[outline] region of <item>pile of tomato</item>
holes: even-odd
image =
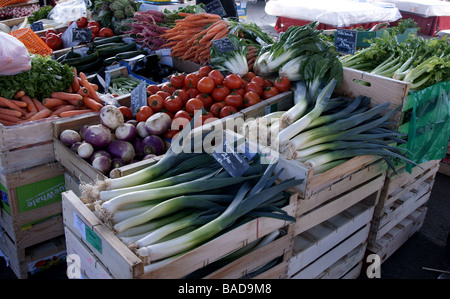
[[[280,77],[273,81],[261,77],[250,71],[245,77],[234,74],[223,75],[220,71],[213,69],[209,66],[203,66],[196,72],[187,74],[179,73],[175,73],[170,77],[170,81],[159,85],[148,85],[147,90],[148,97],[147,104],[154,113],[162,111],[167,113],[173,118],[184,117],[190,120],[196,111],[203,110],[202,123],[208,122],[234,114],[242,109],[250,107],[264,100],[272,97],[290,89],[290,82],[288,78],[284,77]]]

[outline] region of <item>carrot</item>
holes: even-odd
[[[2,120],[12,122],[18,123],[21,119],[17,117],[9,115],[1,114],[0,115],[0,120]]]
[[[192,15],[192,13],[182,12],[178,12],[178,15],[182,17],[187,17],[191,15]]]
[[[101,100],[97,93],[91,85],[87,80],[83,80],[82,83],[83,87],[87,88],[89,92],[89,96],[93,99],[99,103],[101,103]]]
[[[24,96],[25,95],[25,91],[21,90],[22,91],[18,91],[13,97],[14,99],[18,99]]]
[[[78,76],[76,68],[74,68],[73,71],[74,75],[74,79],[72,84],[72,88],[73,92],[77,92],[79,90],[80,86],[79,82],[78,81]]]
[[[16,124],[17,123],[8,121],[2,120],[0,120],[0,124],[1,124],[5,126],[16,125]]]
[[[80,87],[79,92],[78,90],[78,94],[82,95],[83,96],[89,96],[89,90],[85,87]]]
[[[95,112],[91,109],[85,109],[81,110],[74,110],[62,112],[60,115],[62,117],[69,117],[84,114],[84,113]]]
[[[79,94],[70,93],[64,92],[52,92],[51,94],[51,98],[54,98],[64,100],[83,100],[81,99],[84,97]]]
[[[91,109],[97,112],[104,106],[93,99],[88,97],[83,97],[83,101],[86,106]]]
[[[63,100],[54,98],[44,98],[42,102],[43,105],[48,108],[51,107],[57,106],[60,105],[64,105],[62,104],[67,103]]]
[[[28,106],[27,103],[22,102],[24,101],[11,99],[10,101],[11,101],[16,105],[21,108],[26,108]]]
[[[52,112],[51,115],[55,115],[60,116],[61,113],[65,111],[77,110],[76,109],[77,107],[73,105],[61,105],[60,107]]]
[[[37,111],[35,112],[31,112],[27,114],[26,114],[24,118],[27,119],[31,118],[33,116],[37,113]]]
[[[22,108],[17,106],[15,102],[19,102],[21,101],[16,101],[7,99],[2,97],[0,97],[0,103],[4,104],[7,107],[14,110],[21,112],[22,114],[26,114],[27,112],[23,109]],[[26,103],[25,104],[26,106]]]
[[[98,87],[99,88],[97,84],[90,83],[94,90],[97,91],[98,91]]]
[[[5,108],[0,108],[0,113],[2,114],[18,117],[22,117],[23,114],[20,112],[19,111]]]
[[[26,103],[27,103],[27,108],[29,112],[37,112],[37,108],[32,100],[29,96],[25,95],[21,97],[21,100]]]
[[[79,76],[81,80],[81,82],[86,81],[84,80],[88,81],[86,76],[83,72],[79,72]]]
[[[77,106],[78,107],[82,105],[83,103],[83,99],[78,99],[80,100],[67,100],[66,102],[71,105]]]
[[[49,109],[45,109],[36,113],[36,114],[29,118],[30,121],[42,119],[48,117],[53,112]]]
[[[43,105],[39,100],[36,99],[38,98],[32,98],[33,103],[34,103],[37,108],[38,112],[42,110],[49,109]]]

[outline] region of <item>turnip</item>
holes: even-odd
[[[117,140],[131,141],[132,140],[136,138],[137,132],[136,127],[133,125],[129,123],[122,123],[115,131],[115,136]]]
[[[92,154],[93,154],[94,150],[93,146],[90,143],[84,142],[78,147],[78,151],[77,152],[80,157],[84,159],[89,159]]]
[[[142,140],[144,152],[146,155],[151,154],[160,155],[164,154],[165,150],[165,144],[162,138],[156,135],[150,135],[145,138]]]
[[[70,148],[72,148],[70,149],[76,153],[78,152],[78,147],[83,143],[80,141],[78,142],[74,142],[76,143],[72,144]]]
[[[92,166],[95,170],[96,169],[102,173],[105,174],[111,169],[112,162],[110,158],[106,156],[97,156],[92,162]]]
[[[120,158],[126,163],[130,162],[134,157],[135,155],[135,151],[132,144],[130,142],[121,140],[116,140],[114,141],[113,141],[108,145],[107,150],[111,155],[113,157]]]
[[[93,125],[88,127],[85,132],[84,136],[85,136],[84,140],[89,143],[96,148],[105,148],[112,140],[112,135],[110,129],[100,124],[98,125]]]
[[[148,118],[145,123],[145,127],[147,131],[150,135],[159,135],[165,133],[171,126],[171,119],[169,115],[165,113],[161,112],[157,112]]]
[[[118,157],[112,159],[112,163],[111,168],[118,168],[123,166],[127,164],[120,158],[116,158]]]
[[[146,129],[145,123],[143,120],[136,125],[137,133],[141,138],[145,138],[145,137],[149,136],[149,134]]]
[[[79,133],[77,131],[70,129],[65,129],[60,135],[60,139],[62,143],[69,147],[71,147],[75,142],[79,142],[81,141],[81,137]]]
[[[112,130],[114,130],[122,124],[124,123],[124,119],[123,115],[119,109],[119,108],[113,105],[105,105],[100,109],[99,114],[101,124],[108,128]]]
[[[94,159],[100,156],[105,156],[111,159],[112,158],[110,154],[110,153],[105,150],[96,150],[98,151],[93,151],[95,152],[91,155],[90,159],[91,163],[92,163]]]

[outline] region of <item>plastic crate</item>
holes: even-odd
[[[52,49],[48,47],[42,39],[35,33],[29,28],[22,28],[24,29],[19,29],[11,32],[10,34],[20,40],[27,48],[29,53],[34,54],[40,54],[41,56],[52,55]]]
[[[5,7],[11,5],[22,3],[25,3],[29,1],[27,0],[0,0],[0,7]]]

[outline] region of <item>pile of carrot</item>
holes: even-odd
[[[248,48],[247,56],[248,70],[251,71],[252,71],[254,63],[255,63],[258,50],[255,46],[251,45],[249,45]]]
[[[172,50],[171,56],[179,57],[179,58],[204,65],[210,60],[210,48],[212,45],[212,41],[226,37],[228,35],[229,31],[228,23],[218,15],[207,13],[190,14],[180,12],[179,15],[185,17],[182,19],[176,20],[176,25],[160,36],[168,41],[161,47],[166,48],[171,48]]]
[[[17,92],[12,99],[7,99],[0,96],[0,124],[7,126],[20,124],[26,122],[49,118],[69,117],[90,112],[98,112],[103,106],[97,92],[98,86],[89,82],[83,72],[78,73],[74,68],[74,80],[67,92],[53,92],[50,97],[45,98],[40,101],[36,98],[32,98],[26,95],[24,91]]]

